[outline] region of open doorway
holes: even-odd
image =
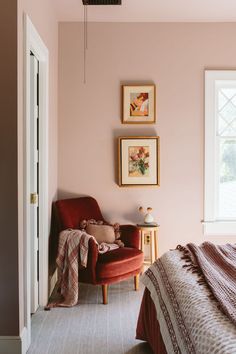
[[[27,333],[27,343],[24,347],[28,348],[31,341],[31,314],[37,310],[38,306],[42,306],[46,305],[48,298],[48,247],[49,227],[50,223],[49,216],[48,193],[48,83],[48,75],[49,53],[44,43],[27,15],[25,15],[25,76],[24,80],[25,102],[24,108],[25,112],[24,139],[24,232],[25,237],[24,250],[24,278],[25,310],[24,314],[25,320],[25,326]]]

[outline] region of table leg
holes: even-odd
[[[141,251],[144,252],[144,233],[141,229]]]
[[[150,250],[151,256],[150,254],[151,258],[151,264],[153,263],[155,259],[154,258],[154,236],[153,231],[150,231]]]
[[[157,235],[157,231],[154,231],[154,235],[155,249],[155,259],[159,258],[158,257],[158,242]]]

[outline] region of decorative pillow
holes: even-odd
[[[97,221],[93,219],[89,219],[91,220],[82,220],[80,223],[79,228],[85,230],[89,234],[95,237],[97,241],[99,244],[103,242],[108,243],[114,243],[118,244],[119,247],[124,247],[124,243],[120,240],[119,241],[120,236],[120,232],[119,230],[120,226],[119,223],[115,223],[114,225],[105,223],[101,220]]]
[[[101,220],[96,221],[95,219],[90,219],[88,220],[82,220],[79,225],[79,228],[83,230],[85,230],[88,224],[102,225],[105,223]]]
[[[86,228],[86,232],[91,235],[94,236],[98,243],[101,244],[102,242],[109,243],[114,243],[115,241],[115,234],[114,229],[112,226],[108,225],[99,225],[88,223],[87,227]]]

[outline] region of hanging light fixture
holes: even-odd
[[[88,20],[88,12],[87,5],[122,5],[122,0],[82,0],[84,7],[84,85],[86,82],[86,57],[88,46],[88,32],[87,28]]]

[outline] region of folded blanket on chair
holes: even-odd
[[[59,236],[59,240],[58,253],[56,261],[58,267],[59,279],[58,283],[62,299],[53,303],[49,303],[48,308],[57,306],[64,307],[72,307],[78,303],[79,285],[79,268],[83,267],[87,267],[88,254],[89,248],[89,241],[91,237],[95,242],[97,244],[99,253],[104,253],[120,247],[116,244],[110,244],[104,243],[98,244],[96,240],[93,236],[88,234],[83,230],[68,229],[61,232]]]
[[[92,236],[83,231],[77,230],[65,230],[60,233],[59,238],[58,254],[56,261],[58,267],[59,277],[59,282],[60,292],[64,300],[60,303],[56,304],[56,306],[61,306],[70,307],[76,305],[78,301],[78,272],[79,266],[86,267],[87,265],[88,254],[89,244],[89,240]]]

